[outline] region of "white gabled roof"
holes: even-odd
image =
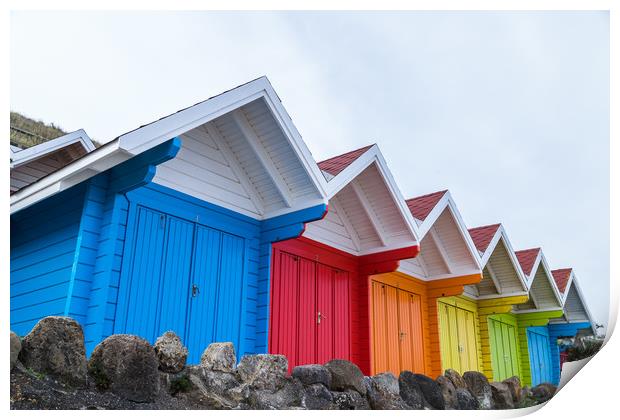
[[[560,320],[563,322],[580,322],[589,321],[594,331],[596,323],[586,303],[577,278],[573,269],[556,269],[551,272],[562,296],[562,306],[564,310],[564,315]]]
[[[499,223],[468,229],[469,233],[478,251],[480,264],[483,268],[483,281],[474,288],[479,292],[495,289],[496,293],[489,293],[472,296],[476,298],[491,298],[507,296],[520,296],[528,293],[528,279],[521,267],[503,225]]]
[[[87,154],[96,149],[90,138],[83,129],[81,129],[45,142],[25,149],[13,146],[11,146],[11,160],[10,165],[11,169],[15,168],[54,152],[77,143],[82,146]]]
[[[481,274],[482,268],[479,259],[479,255],[471,238],[457,206],[448,190],[445,190],[406,200],[407,205],[418,227],[418,236],[421,243],[421,250],[417,258],[402,261],[399,270],[405,273],[424,280],[436,280],[476,274]]]
[[[562,309],[563,299],[541,248],[534,248],[525,250],[516,251],[515,254],[528,280],[528,288],[530,295],[530,302],[521,305],[517,305],[517,312],[535,312]]]
[[[409,210],[381,152],[377,145],[371,145],[317,163],[325,176],[324,183],[329,201],[328,213],[324,219],[307,224],[304,236],[329,245],[354,255],[364,255],[418,245],[417,226]]]
[[[277,167],[272,160],[273,156],[265,148],[263,144],[243,148],[244,152],[251,153],[242,158],[235,154],[231,141],[222,141],[221,131],[213,130],[215,120],[223,116],[237,123],[235,134],[237,143],[257,141],[258,136],[251,126],[246,114],[239,112],[241,108],[260,99],[272,117],[271,121],[282,131],[283,139],[278,137],[277,141],[283,141],[288,145],[286,150],[292,150],[299,161],[301,176],[306,178],[316,193],[316,203],[326,203],[325,180],[300,135],[267,78],[262,77],[148,124],[122,135],[85,156],[33,184],[18,191],[11,196],[11,213],[18,211],[106,170],[166,141],[177,136],[184,136],[192,130],[202,129],[208,136],[220,138],[214,150],[220,155],[226,155],[223,159],[229,163],[230,168],[235,168],[239,177],[248,178],[249,169],[231,160],[252,160],[260,169],[252,168],[262,174],[261,182],[277,192],[269,191],[272,196],[279,193],[285,205],[275,210],[276,203],[264,213],[247,211],[249,215],[261,219],[291,212],[308,206],[307,202],[302,203],[290,194]],[[256,188],[239,179],[245,190]]]

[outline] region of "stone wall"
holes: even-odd
[[[323,365],[296,366],[288,375],[288,361],[284,356],[267,354],[244,356],[238,364],[233,343],[212,343],[203,353],[199,365],[186,365],[187,350],[174,332],[167,332],[152,345],[140,337],[129,335],[112,335],[95,348],[89,360],[85,356],[82,328],[75,320],[64,317],[49,317],[41,320],[22,340],[11,332],[11,408],[77,408],[272,409],[509,409],[534,405],[548,400],[556,390],[551,384],[544,384],[532,389],[522,388],[517,376],[501,382],[490,382],[480,372],[467,372],[462,376],[450,369],[435,379],[405,370],[397,377],[391,373],[382,373],[371,377],[365,376],[355,364],[345,360],[332,360]]]

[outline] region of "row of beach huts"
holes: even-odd
[[[88,354],[103,338],[116,333],[132,333],[153,341],[168,329],[176,332],[189,349],[189,361],[195,363],[210,342],[232,341],[239,355],[268,352],[287,355],[290,367],[342,358],[355,362],[366,375],[407,370],[435,377],[448,367],[462,372],[476,369],[497,382],[517,374],[526,385],[560,381],[560,341],[578,334],[594,334],[596,328],[573,269],[553,269],[540,248],[515,251],[502,224],[468,228],[448,190],[404,200],[378,146],[371,145],[316,163],[265,76],[130,131],[96,149],[83,129],[24,150],[11,145],[10,324],[14,332],[24,335],[43,317],[53,315],[71,316],[83,325]],[[489,214],[490,221],[501,219],[501,215]]]

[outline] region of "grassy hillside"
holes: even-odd
[[[61,136],[67,133],[64,130],[52,123],[48,124],[42,121],[34,120],[16,112],[10,112],[10,143],[21,148],[27,148]]]

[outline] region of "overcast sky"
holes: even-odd
[[[596,320],[607,324],[609,293],[609,22],[606,12],[488,13],[475,12],[347,13],[206,13],[115,13],[13,12],[11,22],[11,109],[73,131],[83,127],[96,141],[105,142],[136,127],[262,75],[268,76],[317,161],[374,142],[378,143],[406,199],[449,187],[468,226],[503,222],[516,250],[541,245],[552,268],[574,267]]]

